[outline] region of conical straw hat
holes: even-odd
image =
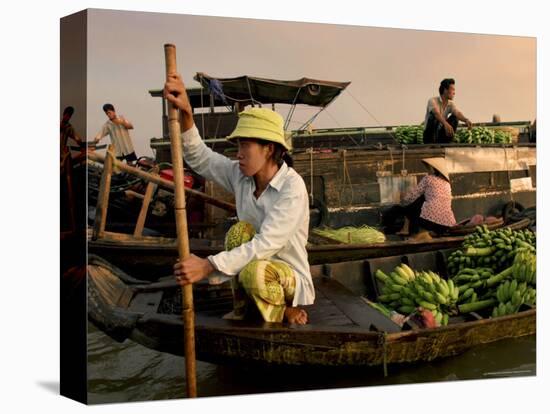
[[[439,157],[435,158],[428,158],[422,159],[422,162],[432,167],[436,170],[445,178],[450,182],[449,174],[447,169],[446,162],[445,158]]]

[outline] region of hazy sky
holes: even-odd
[[[420,123],[423,119],[427,98],[436,95],[440,79],[453,76],[457,83],[456,104],[474,122],[489,121],[494,113],[500,114],[503,121],[518,120],[534,120],[536,112],[536,38],[486,35],[304,23],[103,10],[90,10],[88,24],[88,114],[87,137],[92,139],[106,119],[101,107],[104,102],[113,103],[118,112],[133,122],[135,128],[132,135],[138,155],[150,155],[149,138],[161,136],[161,108],[159,99],[150,97],[147,90],[162,87],[164,80],[164,43],[173,43],[177,45],[178,68],[189,87],[198,85],[191,77],[200,70],[216,77],[247,75],[288,80],[306,77],[337,81],[350,81],[349,94],[345,92],[314,122],[314,127],[369,126]],[[297,128],[316,111],[312,108],[296,109],[291,128]],[[357,98],[370,113],[366,112],[351,96]],[[280,106],[281,114],[286,115],[286,107]]]

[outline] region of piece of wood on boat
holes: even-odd
[[[142,234],[150,202],[155,191],[158,186],[150,181],[147,185],[141,208],[136,224],[133,235],[138,238],[142,236]]]
[[[133,297],[134,292],[119,278],[107,268],[100,265],[88,265],[87,270],[88,271],[89,283],[93,283],[97,292],[103,299],[107,305],[115,307],[126,308],[130,303]]]
[[[404,261],[407,265],[413,269],[421,271],[422,270],[433,270],[439,274],[440,272],[438,267],[437,252],[435,251],[429,251],[427,252],[423,252],[411,254],[407,254]]]
[[[317,284],[317,289],[350,319],[354,324],[371,330],[384,331],[389,333],[400,332],[401,328],[398,325],[364,302],[361,298],[354,294],[334,279],[322,277]]]
[[[403,255],[397,255],[395,256],[382,257],[376,258],[372,258],[365,261],[365,268],[366,276],[365,280],[368,284],[367,289],[367,298],[373,301],[382,293],[383,284],[375,276],[376,270],[380,269],[385,273],[389,275],[394,269],[397,266],[403,262]]]
[[[107,152],[105,159],[103,172],[101,176],[98,198],[97,197],[96,214],[93,229],[92,239],[95,240],[102,237],[105,230],[111,183],[111,179],[113,171],[114,161],[114,147],[111,143]]]
[[[456,236],[470,234],[475,232],[478,225],[468,224],[461,224],[450,228],[448,232],[450,236]],[[503,226],[505,221],[499,217],[496,221],[489,223],[482,223],[479,225],[486,225],[489,230],[494,230]]]
[[[149,313],[153,314],[157,312],[163,295],[163,291],[155,291],[153,292],[143,292],[136,296],[129,307],[129,311],[143,313]]]

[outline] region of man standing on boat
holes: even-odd
[[[74,128],[70,122],[71,117],[74,113],[74,108],[71,106],[69,106],[64,109],[63,114],[60,125],[61,152],[62,156],[70,151],[69,146],[69,138],[77,142],[75,143],[81,144],[82,140],[80,136],[76,133]]]
[[[129,130],[133,129],[133,125],[121,115],[117,115],[114,106],[109,103],[103,104],[103,110],[108,118],[107,122],[103,126],[100,132],[95,136],[94,141],[96,144],[107,135],[109,135],[115,148],[115,155],[118,160],[126,160],[127,163],[135,162],[137,159],[132,142],[130,137]]]
[[[439,88],[439,95],[428,100],[424,124],[423,143],[450,143],[458,126],[458,120],[463,121],[470,129],[472,125],[471,121],[463,115],[461,111],[457,108],[453,100],[455,93],[455,81],[451,78],[446,78],[441,81]]]
[[[304,181],[291,166],[292,161],[288,153],[290,146],[285,140],[283,118],[274,111],[264,108],[251,108],[239,113],[239,118],[236,128],[227,139],[236,143],[238,147],[237,160],[232,160],[211,150],[203,142],[193,121],[192,109],[180,74],[170,74],[164,89],[166,99],[180,109],[185,161],[197,173],[235,194],[239,222],[230,229],[226,238],[226,246],[228,250],[204,259],[193,255],[174,266],[174,273],[179,285],[185,285],[197,282],[217,271],[233,277],[234,311],[224,317],[230,319],[241,319],[254,313],[261,315],[264,321],[303,324],[308,323],[308,313],[299,306],[313,304],[315,293],[309,267],[306,248],[309,224],[309,198]]]

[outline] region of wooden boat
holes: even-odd
[[[320,366],[324,367],[361,366],[428,361],[438,358],[456,355],[472,347],[505,339],[536,334],[536,310],[527,307],[516,314],[495,318],[474,313],[451,317],[448,326],[431,329],[422,329],[406,324],[403,329],[368,305],[365,297],[376,295],[373,275],[376,268],[394,266],[403,260],[414,266],[431,265],[434,270],[445,256],[443,251],[434,252],[313,266],[312,271],[316,293],[315,304],[306,307],[309,315],[309,324],[300,326],[283,323],[267,323],[260,320],[231,321],[222,319],[222,315],[231,309],[232,301],[229,284],[214,285],[199,283],[194,285],[196,354],[198,359],[216,363],[256,364],[274,366]],[[178,355],[183,355],[183,323],[181,315],[181,290],[172,277],[160,278],[151,283],[136,279],[96,256],[90,256],[88,268],[88,319],[115,339],[121,341],[128,338],[149,348]]]
[[[303,178],[312,204],[320,214],[312,214],[311,220],[318,226],[340,227],[359,223],[376,226],[386,207],[400,202],[403,193],[427,174],[422,158],[443,157],[447,160],[453,196],[452,205],[459,221],[477,214],[494,217],[508,201],[513,199],[527,208],[536,205],[536,144],[528,142],[530,121],[503,123],[485,123],[477,125],[492,128],[512,128],[519,133],[520,140],[511,144],[409,144],[404,146],[395,141],[397,125],[380,125],[373,127],[314,129],[312,123],[320,112],[316,112],[297,130],[292,131],[294,170]],[[203,88],[188,90],[193,108],[211,108],[194,113],[195,122],[205,143],[213,150],[232,158],[236,156],[236,147],[223,138],[232,132],[237,122],[239,109],[251,103],[260,102],[264,105],[292,105],[285,126],[291,125],[295,106],[307,105],[311,109],[316,108],[321,112],[344,92],[350,83],[303,79],[293,82],[244,76],[233,78],[215,78],[199,71],[195,77]],[[162,138],[152,138],[150,144],[157,162],[170,162],[171,158],[166,119],[166,102],[161,89],[149,91],[152,96],[161,98],[163,126]],[[215,194],[223,194],[230,200],[231,196],[214,184]],[[219,88],[221,84],[226,97],[233,97],[224,103]]]
[[[92,241],[90,232],[88,239],[88,248],[90,253],[100,256],[119,267],[125,271],[148,279],[152,272],[170,273],[177,256],[177,249],[175,239],[169,238],[143,236],[139,238],[135,238],[130,235],[106,232],[104,238]],[[313,265],[324,263],[331,263],[429,251],[458,247],[464,241],[464,235],[437,238],[427,241],[415,241],[403,240],[372,244],[351,244],[333,243],[310,233],[310,242],[307,247],[309,263]],[[198,256],[205,257],[220,252],[223,248],[223,242],[198,239],[190,239],[191,252]],[[530,219],[524,219],[505,226],[514,229],[526,228],[530,223]]]

